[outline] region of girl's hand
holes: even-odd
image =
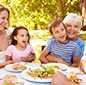
[[[26,61],[26,57],[21,57],[22,62],[23,61]]]
[[[21,60],[25,62],[32,62],[35,58],[35,54],[31,54],[25,57],[21,57]]]

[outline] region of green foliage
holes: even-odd
[[[31,29],[34,28],[32,29],[36,29],[33,27],[37,26],[37,29],[39,25],[39,28],[44,29],[46,28],[48,23],[52,18],[56,16],[60,16],[63,19],[66,15],[67,13],[72,12],[76,12],[80,14],[80,8],[79,6],[80,0],[0,0],[0,3],[9,8],[11,12],[11,26],[17,26],[22,25],[27,27]]]

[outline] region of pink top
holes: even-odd
[[[34,53],[34,51],[31,45],[29,44],[28,44],[25,50],[20,50],[15,47],[17,46],[12,45],[8,46],[7,50],[5,51],[5,55],[8,56],[12,56],[13,61],[16,62],[21,61],[21,57],[25,57],[29,55],[30,53]]]

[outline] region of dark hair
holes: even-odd
[[[11,35],[11,40],[12,40],[11,44],[16,45],[17,43],[17,42],[14,38],[14,36],[17,36],[19,30],[23,29],[27,31],[28,32],[27,36],[28,34],[28,42],[29,44],[30,37],[28,29],[22,26],[18,26],[20,27],[16,27],[13,31]]]
[[[48,28],[51,34],[53,34],[52,31],[52,29],[54,29],[60,25],[60,23],[62,23],[65,29],[66,29],[66,25],[65,27],[64,23],[61,22],[63,21],[59,18],[56,17],[49,23]]]
[[[0,6],[0,12],[5,11],[7,11],[8,15],[8,23],[9,21],[9,17],[10,13],[8,9],[1,5]],[[5,29],[7,29],[6,26]]]

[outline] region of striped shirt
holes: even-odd
[[[57,41],[53,38],[52,37],[49,41],[48,45],[46,46],[49,53],[56,55],[64,59],[66,62],[71,63],[71,61],[72,57],[76,56],[79,57],[80,55],[79,49],[78,45],[74,42],[70,40],[65,43],[61,43]]]

